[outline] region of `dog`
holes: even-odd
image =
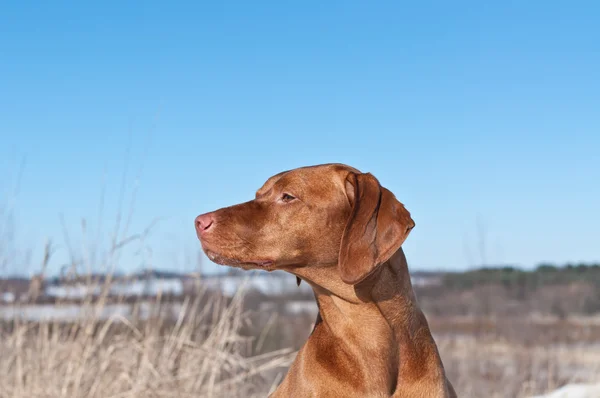
[[[200,215],[195,220],[195,228],[203,250],[210,260],[218,264],[246,269],[283,270],[312,286],[319,310],[315,325],[308,339],[298,353],[285,378],[270,397],[377,397],[454,398],[457,394],[447,378],[436,344],[414,294],[402,245],[415,225],[410,213],[401,202],[370,173],[363,173],[348,165],[331,163],[288,170],[270,177],[256,193],[254,200]]]

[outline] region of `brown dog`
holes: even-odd
[[[205,254],[214,262],[246,269],[285,270],[308,282],[314,290],[319,312],[313,332],[298,354],[287,375],[272,397],[457,397],[447,378],[436,345],[414,295],[404,254],[401,246],[415,225],[409,213],[390,191],[382,187],[374,176],[341,164],[326,164],[282,172],[270,178],[257,192],[254,200],[198,216],[194,223]]]

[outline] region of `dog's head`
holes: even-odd
[[[296,169],[280,173],[270,178],[257,192],[254,200],[198,216],[195,221],[197,235],[207,256],[215,263],[249,269],[284,270],[292,272],[299,268],[337,264],[341,280],[348,284],[356,284],[364,279],[395,253],[406,239],[415,224],[409,213],[390,191],[380,185],[377,179],[372,175],[341,164],[328,164]]]

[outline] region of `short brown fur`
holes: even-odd
[[[254,200],[199,216],[196,220],[196,229],[204,251],[216,263],[248,269],[284,270],[311,284],[319,307],[319,313],[313,332],[299,352],[286,377],[271,397],[456,397],[456,393],[448,380],[428,324],[414,296],[406,260],[401,246],[415,225],[409,213],[390,191],[380,185],[375,176],[341,164],[325,164],[286,171],[271,177],[257,192]]]

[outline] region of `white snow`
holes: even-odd
[[[598,384],[572,384],[566,385],[550,393],[545,395],[541,395],[530,397],[531,398],[600,398],[600,383]]]

